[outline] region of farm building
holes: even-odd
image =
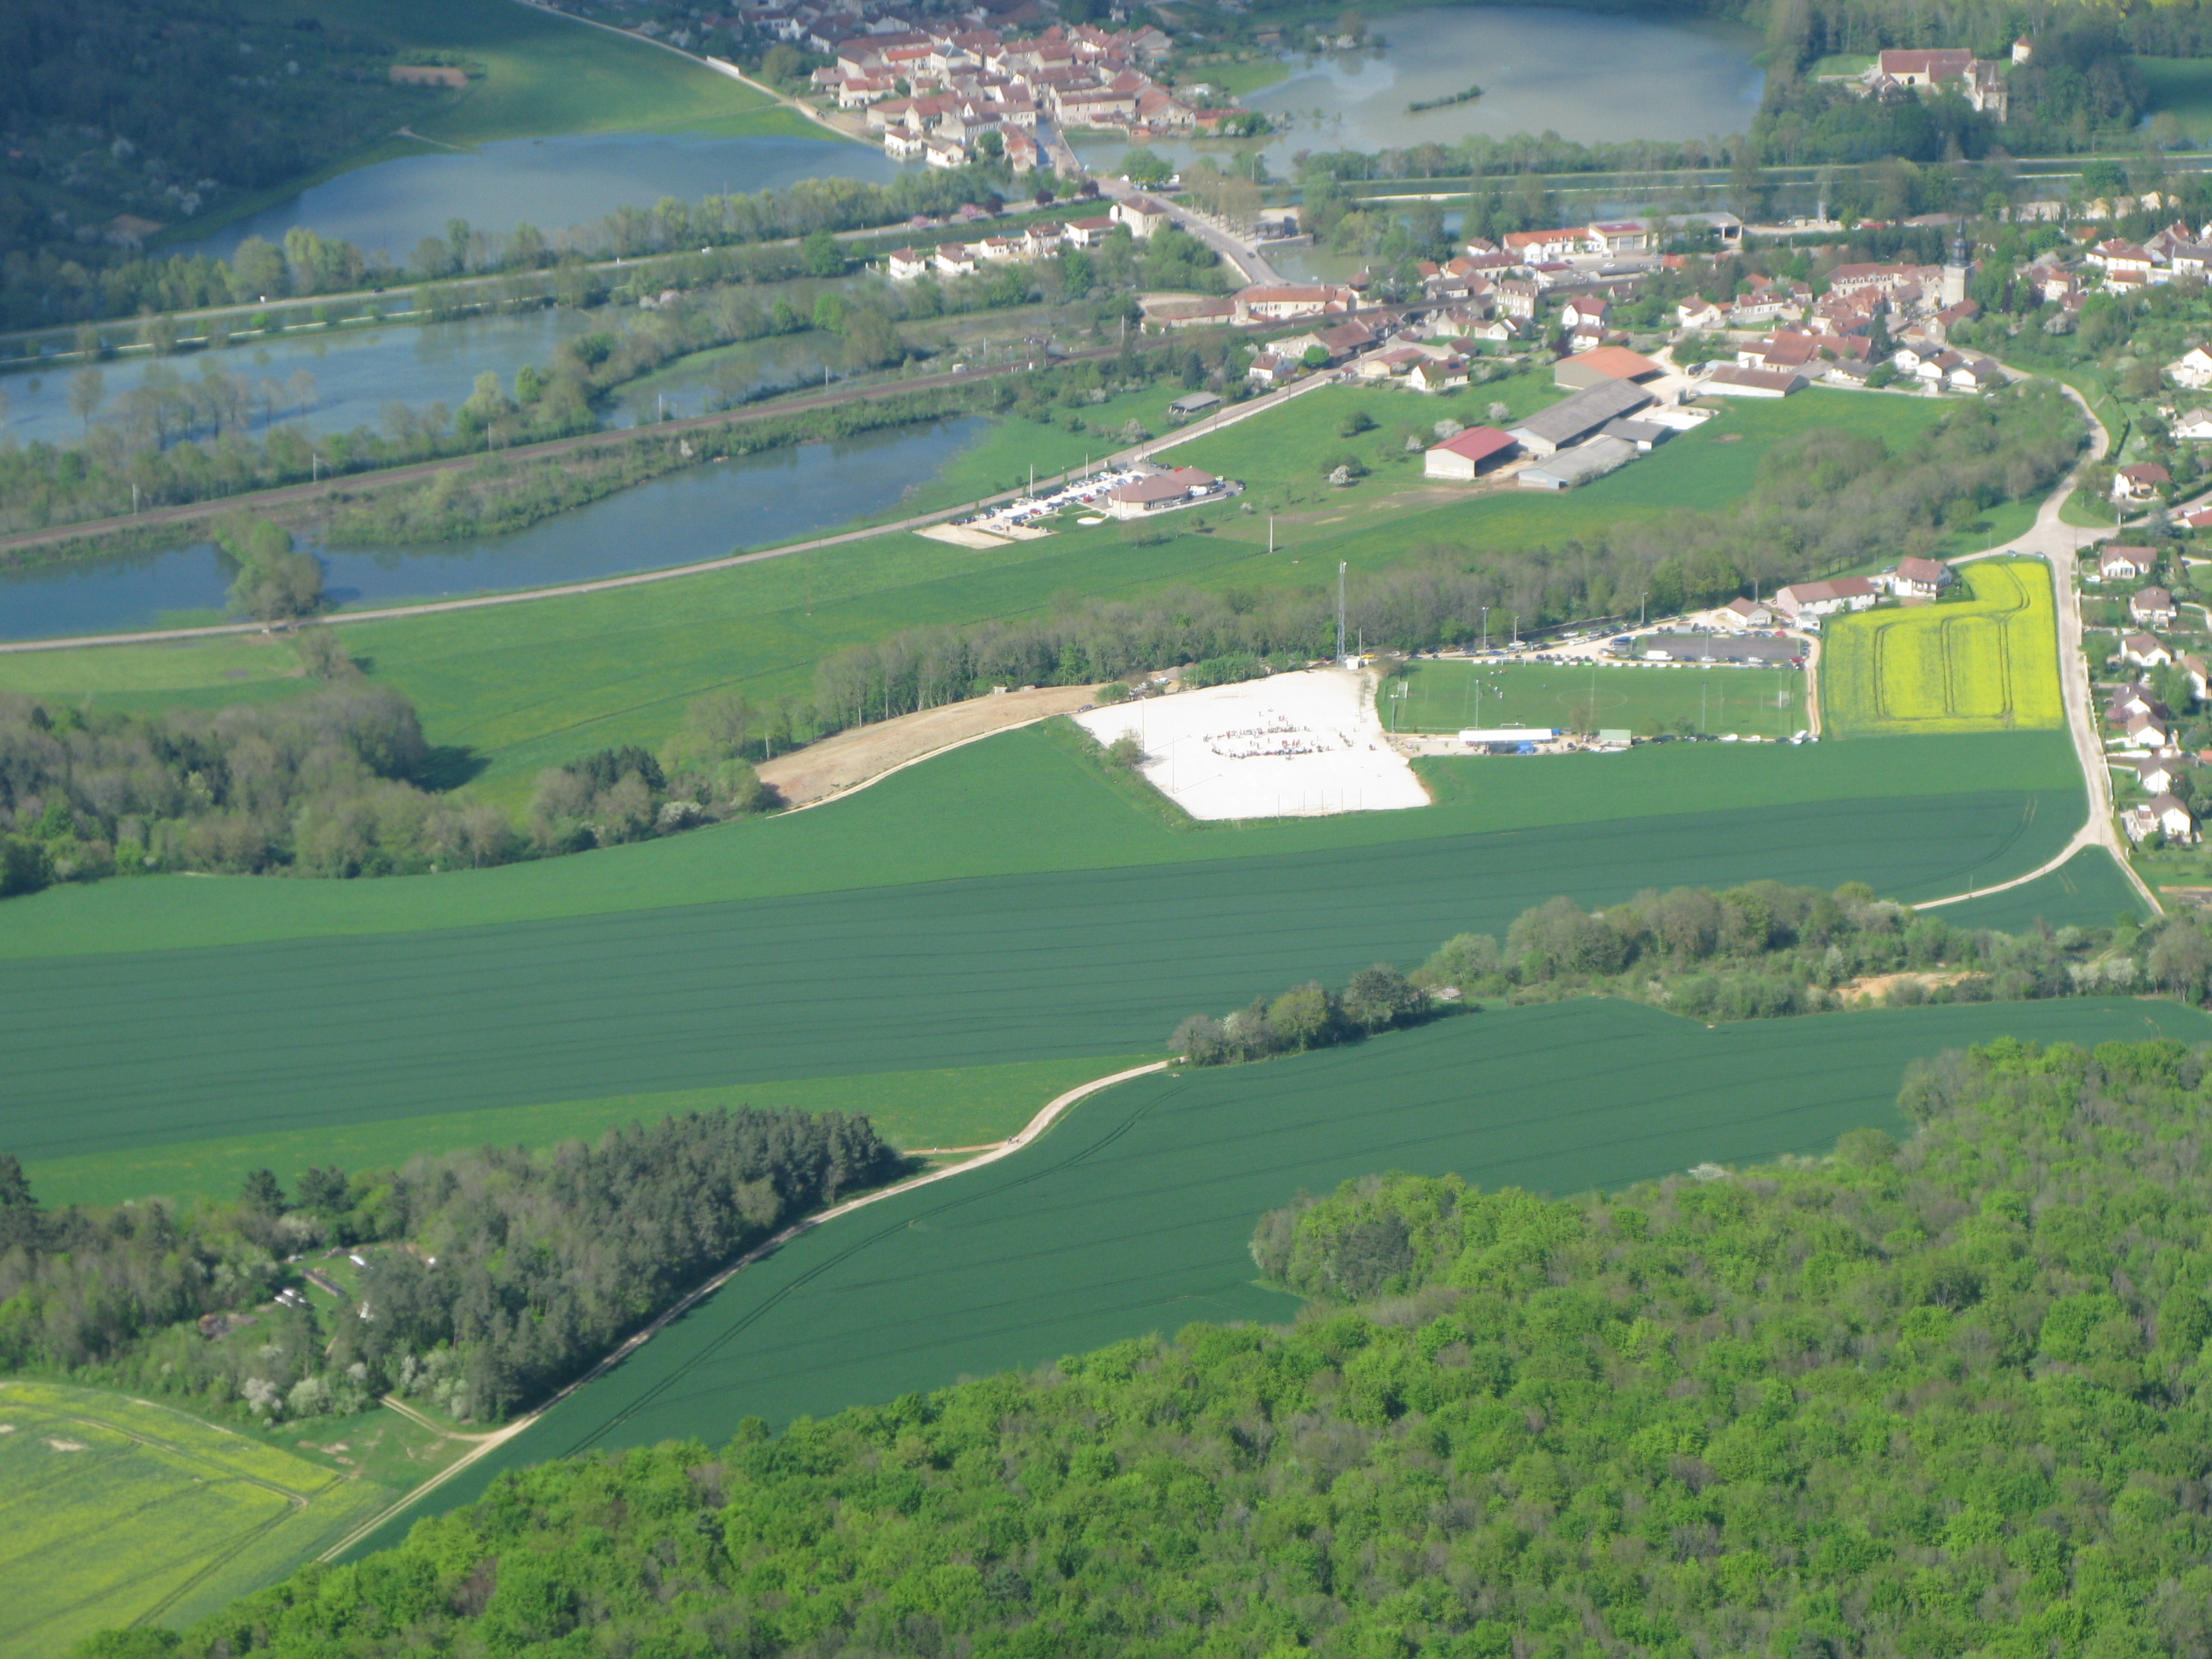
[[[1468,481],[1510,457],[1517,446],[1510,435],[1491,426],[1473,427],[1430,447],[1425,454],[1425,477]]]
[[[1607,423],[1601,431],[1601,435],[1617,438],[1632,444],[1640,453],[1646,453],[1674,435],[1675,428],[1670,426],[1632,417],[1623,417]]]
[[[1218,395],[1209,392],[1200,391],[1188,393],[1171,401],[1168,406],[1169,411],[1176,416],[1187,418],[1201,414],[1219,405],[1223,400]]]
[[[1193,467],[1163,471],[1117,487],[1108,493],[1104,510],[1113,517],[1128,519],[1185,506],[1222,492],[1224,483],[1215,476]]]
[[[1714,369],[1702,383],[1701,391],[1707,395],[1735,396],[1777,399],[1787,397],[1802,387],[1806,382],[1801,375],[1781,370],[1750,369],[1731,365]]]
[[[1659,378],[1664,372],[1660,365],[1624,347],[1602,345],[1562,359],[1554,365],[1554,381],[1559,386],[1579,390],[1617,381],[1645,381]]]
[[[1546,458],[1599,430],[1608,422],[1647,406],[1654,400],[1650,393],[1631,381],[1611,380],[1571,395],[1508,430],[1516,441],[1531,455]]]
[[[1613,471],[1635,458],[1638,453],[1633,445],[1617,438],[1599,436],[1568,449],[1557,451],[1543,460],[1522,471],[1518,481],[1524,486],[1556,490],[1565,490]]]
[[[1954,574],[1948,562],[1909,556],[1901,558],[1887,580],[1892,592],[1899,597],[1934,598],[1954,581]]]
[[[2170,626],[2178,614],[2171,593],[2162,587],[2149,586],[2139,590],[2130,599],[2130,614],[2131,620],[2147,628]]]
[[[1879,592],[1868,579],[1858,577],[1844,577],[1828,580],[1794,584],[1778,590],[1773,599],[1777,608],[1801,624],[1839,613],[1868,610],[1875,603]]]

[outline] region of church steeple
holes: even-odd
[[[1962,222],[1955,232],[1943,270],[1942,283],[1942,301],[1945,308],[1958,305],[1966,298],[1966,289],[1972,269],[1972,252]]]

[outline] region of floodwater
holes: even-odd
[[[895,507],[908,489],[927,481],[979,439],[990,422],[970,416],[732,459],[668,475],[508,535],[422,546],[312,550],[323,563],[326,592],[335,605],[356,607],[526,588],[690,563],[823,533]],[[223,607],[228,568],[212,544],[198,543],[155,553],[0,575],[0,637],[32,638],[142,629],[210,619]]]
[[[470,395],[477,374],[489,369],[507,385],[524,364],[547,366],[559,341],[593,331],[618,328],[635,313],[609,307],[589,311],[550,308],[429,324],[400,319],[370,327],[296,330],[284,335],[161,359],[135,355],[100,364],[101,401],[95,416],[117,415],[150,373],[173,374],[187,387],[210,369],[244,385],[254,433],[270,424],[295,422],[311,435],[380,426],[384,405],[397,400],[421,411],[436,401],[455,408]],[[653,377],[652,388],[670,393],[665,413],[703,413],[709,395],[733,404],[763,392],[820,380],[828,337],[809,332],[705,353],[699,365]],[[17,441],[74,445],[86,428],[69,402],[74,368],[50,366],[0,375],[0,432]],[[747,295],[765,309],[781,295],[805,315],[823,283],[805,280],[751,288]],[[623,426],[659,408],[652,393],[623,389],[613,393],[606,410],[611,423]]]
[[[1370,30],[1386,42],[1382,53],[1345,52],[1296,60],[1291,77],[1245,100],[1285,127],[1263,149],[1273,176],[1289,177],[1294,152],[1402,149],[1426,143],[1451,143],[1475,132],[1501,138],[1548,131],[1583,143],[1705,137],[1747,131],[1763,92],[1763,72],[1751,62],[1759,42],[1749,31],[1704,22],[1656,21],[1548,8],[1470,6],[1406,10],[1371,19]],[[1480,99],[1413,115],[1407,106],[1459,93],[1472,84],[1485,89]],[[1115,140],[1078,146],[1093,167],[1113,161],[1127,147]],[[1196,159],[1195,146],[1154,145],[1180,165]]]
[[[403,157],[345,173],[176,251],[228,257],[249,235],[276,242],[295,225],[356,243],[367,253],[380,251],[402,265],[424,237],[445,238],[448,220],[461,217],[479,231],[505,234],[526,221],[547,234],[592,221],[624,206],[647,208],[665,196],[692,203],[709,194],[760,191],[810,178],[836,176],[884,183],[900,168],[877,147],[835,139],[789,137],[711,137],[623,132],[497,142],[471,150]]]

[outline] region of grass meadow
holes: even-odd
[[[1437,733],[1480,726],[1627,728],[1641,735],[1681,731],[1787,738],[1805,726],[1805,678],[1800,671],[1723,667],[1518,665],[1444,660],[1410,664],[1405,697],[1381,705],[1398,731]]]
[[[1142,1078],[1089,1100],[1032,1147],[987,1170],[874,1206],[805,1236],[738,1277],[699,1310],[437,1496],[441,1507],[477,1494],[501,1466],[689,1436],[714,1444],[751,1413],[776,1423],[917,1391],[1200,1321],[1286,1322],[1298,1304],[1255,1284],[1246,1243],[1265,1209],[1378,1170],[1460,1173],[1474,1183],[1567,1193],[1666,1175],[1708,1160],[1726,1164],[1828,1149],[1840,1133],[1865,1125],[1905,1132],[1893,1101],[1907,1060],[2014,1031],[2086,1043],[2161,1033],[2195,1042],[2212,1036],[2212,1017],[2176,1005],[2071,1000],[2055,1004],[1952,1006],[1705,1027],[1634,1004],[1586,1001],[1462,1015],[1418,1030],[1291,1060]]]
[[[1722,507],[1751,483],[1759,457],[1778,439],[1821,425],[1881,418],[1887,441],[1901,445],[1939,410],[1911,402],[1812,390],[1784,403],[1736,408],[1609,478],[1564,496],[1516,490],[1457,498],[1456,487],[1399,489],[1383,471],[1349,489],[1304,507],[1290,500],[1303,448],[1318,449],[1352,405],[1426,421],[1470,411],[1401,391],[1350,386],[1315,392],[1274,413],[1170,449],[1168,458],[1245,478],[1255,487],[1236,506],[1177,514],[1165,539],[1142,544],[1118,524],[980,551],[899,533],[681,580],[533,604],[349,625],[341,635],[372,673],[415,701],[432,741],[471,757],[471,793],[519,810],[538,771],[599,747],[634,742],[657,748],[696,696],[734,688],[759,701],[806,692],[822,656],[905,627],[1036,615],[1066,592],[1126,599],[1170,586],[1324,586],[1340,556],[1358,573],[1387,568],[1429,546],[1537,546],[1599,530],[1623,517],[1685,505]],[[0,689],[134,708],[199,700],[230,685],[242,700],[297,687],[295,662],[285,647],[228,639],[0,656]],[[1025,422],[1003,422],[915,504],[956,502],[1049,465],[1078,463],[1099,439]],[[1479,390],[1537,406],[1556,394],[1545,376],[1522,376]],[[1400,483],[1419,486],[1419,459],[1397,450]],[[1145,393],[1130,408],[1154,431],[1164,430]],[[1269,513],[1279,516],[1277,551],[1267,552]]]
[[[2137,57],[2133,60],[2143,76],[2148,94],[2148,113],[2154,118],[2161,114],[2173,115],[2184,134],[2197,140],[2212,137],[2212,58],[2174,58]]]
[[[1819,670],[1824,731],[1840,737],[1886,733],[2000,731],[2056,727],[2064,720],[2057,669],[2056,627],[2048,568],[2039,561],[2008,559],[1978,562],[1961,569],[1968,599],[1911,609],[1881,610],[1832,620],[1826,629]]]
[[[231,1431],[163,1407],[94,1390],[19,1378],[0,1381],[0,1580],[9,1589],[0,1606],[0,1659],[48,1659],[93,1632],[147,1619],[177,1626],[270,1582],[390,1501],[399,1488],[362,1477],[356,1446],[308,1455],[264,1436]],[[334,1436],[386,1433],[380,1419],[333,1426]]]
[[[135,1146],[37,1163],[30,1172],[41,1200],[49,1205],[112,1203],[154,1194],[185,1200],[231,1200],[249,1170],[270,1167],[288,1182],[301,1169],[332,1164],[350,1170],[398,1167],[412,1157],[484,1145],[544,1146],[678,1113],[746,1107],[866,1114],[886,1138],[907,1151],[971,1146],[1005,1139],[1057,1095],[1090,1079],[1158,1057],[1148,1052],[1127,1057],[1059,1059],[936,1071],[807,1078],[596,1097],[295,1129],[275,1127],[241,1137]]]

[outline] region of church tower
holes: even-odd
[[[1947,309],[1961,302],[1966,298],[1966,290],[1972,266],[1972,257],[1962,224],[1954,235],[1942,273],[1941,293],[1942,307]]]

